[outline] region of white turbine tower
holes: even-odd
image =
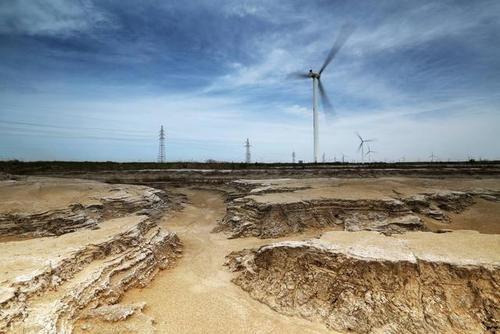
[[[327,56],[322,66],[318,72],[314,72],[311,68],[308,73],[298,72],[291,74],[291,77],[312,79],[313,89],[313,99],[312,103],[313,111],[313,127],[314,147],[313,154],[314,162],[318,163],[319,137],[319,118],[317,104],[317,93],[318,89],[322,101],[323,107],[326,111],[333,112],[333,108],[327,96],[324,88],[320,79],[323,72],[330,63],[349,37],[353,30],[353,25],[344,25],[341,30],[333,46]]]
[[[364,160],[364,155],[365,157],[364,149],[364,145],[369,142],[371,142],[375,139],[363,139],[359,133],[356,133],[360,141],[360,145],[358,147],[358,152],[361,151],[361,161],[363,164]]]

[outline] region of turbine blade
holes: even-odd
[[[319,72],[320,75],[324,70],[330,63],[345,43],[354,30],[354,26],[350,24],[344,24],[341,28],[336,40],[333,45],[325,60],[325,61]]]
[[[362,149],[363,143],[362,141],[358,147],[358,151],[357,149],[358,152]]]
[[[318,79],[318,85],[321,99],[323,106],[323,108],[327,113],[334,114],[334,110],[333,106],[330,101],[327,95],[321,80]]]
[[[356,134],[360,140],[362,143],[363,141],[363,140],[359,133],[357,131]]]
[[[302,72],[296,71],[298,72],[294,72],[290,73],[286,76],[288,80],[289,79],[303,79],[310,78],[309,74],[304,72]]]

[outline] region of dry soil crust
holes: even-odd
[[[227,214],[220,221],[215,231],[225,231],[231,238],[253,236],[264,238],[271,238],[299,232],[312,228],[335,228],[350,231],[369,230],[382,232],[388,234],[419,230],[455,229],[454,220],[460,228],[467,228],[489,233],[498,233],[500,229],[500,179],[449,179],[443,180],[431,179],[391,178],[363,179],[329,179],[311,179],[241,180],[233,183],[236,190],[229,195]],[[477,202],[488,210],[476,210],[479,215],[461,218],[463,214]]]
[[[92,318],[106,313],[113,319],[112,313],[126,315],[125,309],[117,310],[106,305],[114,305],[128,288],[147,284],[158,271],[174,264],[180,250],[180,242],[175,234],[159,228],[153,218],[162,212],[167,206],[158,190],[140,186],[120,185],[109,185],[91,181],[31,178],[21,181],[0,181],[0,212],[2,233],[20,233],[24,236],[23,240],[10,240],[1,242],[0,263],[0,332],[25,333],[71,333],[75,321],[80,317]],[[62,235],[51,237],[39,236],[53,233]],[[36,231],[37,238],[25,238]],[[92,218],[86,211],[93,212]]]
[[[308,321],[295,317],[287,317],[272,310],[265,305],[251,298],[243,291],[230,282],[232,275],[223,265],[227,254],[232,251],[263,244],[263,240],[252,238],[228,240],[223,234],[210,233],[218,219],[222,217],[225,211],[224,198],[216,192],[186,190],[190,202],[183,211],[161,221],[161,225],[178,234],[184,245],[183,256],[172,270],[159,273],[147,287],[129,290],[123,299],[124,304],[139,304],[145,301],[144,315],[150,319],[154,319],[154,326],[157,333],[280,333],[333,333],[321,324]],[[151,326],[142,315],[134,315],[123,322],[110,324],[106,322],[94,322],[84,325],[92,327],[90,332],[109,333],[145,333]],[[85,330],[77,329],[77,333],[90,333],[89,329]],[[291,239],[297,239],[303,236],[296,236]],[[312,237],[306,233],[304,237]]]
[[[239,272],[233,281],[253,297],[281,313],[323,322],[330,328],[341,331],[363,333],[497,333],[500,327],[500,237],[496,235],[486,235],[471,231],[462,231],[442,234],[423,232],[413,232],[390,237],[373,232],[328,232],[321,239],[302,242],[282,242],[250,250],[235,252],[228,256],[228,265],[235,271]]]

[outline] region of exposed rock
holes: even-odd
[[[231,238],[253,236],[264,238],[268,238],[281,236],[302,231],[307,228],[319,228],[331,226],[339,226],[349,231],[367,230],[382,231],[389,234],[413,230],[423,230],[423,225],[419,217],[413,214],[403,202],[394,199],[372,200],[358,200],[330,199],[303,201],[292,203],[262,203],[248,197],[235,199],[227,205],[227,213],[214,231],[227,231]]]
[[[388,237],[372,232],[330,232],[319,240],[300,242],[282,242],[254,249],[231,253],[227,258],[227,264],[231,270],[238,272],[233,281],[254,298],[268,305],[274,310],[287,315],[296,315],[323,323],[335,330],[359,333],[493,333],[500,331],[500,243],[497,235],[487,235],[469,231],[442,234],[419,232]]]
[[[309,186],[284,186],[276,187],[262,180],[258,181],[246,180],[236,180],[230,183],[232,190],[227,193],[227,202],[250,194],[255,195],[271,193],[290,192],[298,190],[309,189]],[[281,181],[288,180],[290,179],[279,179]],[[277,179],[273,179],[272,181],[277,181]]]
[[[438,192],[421,194],[401,199],[404,202],[410,207],[412,211],[423,214],[433,219],[449,221],[449,219],[445,212],[461,213],[468,207],[474,203],[473,197],[471,193],[468,193],[456,191],[440,191]]]
[[[127,319],[129,317],[138,311],[142,311],[146,303],[142,303],[140,304],[119,304],[99,306],[99,307],[85,311],[80,317],[80,319],[97,319],[110,322],[115,322]]]
[[[427,230],[421,218],[427,217],[446,223],[450,223],[450,213],[458,214],[474,204],[476,196],[485,196],[496,199],[499,192],[494,190],[478,189],[471,186],[468,191],[446,190],[438,190],[430,187],[434,182],[417,182],[412,189],[400,179],[383,179],[370,182],[364,180],[340,181],[336,179],[326,179],[308,180],[301,183],[296,180],[278,179],[276,180],[244,180],[233,182],[239,191],[237,197],[234,192],[227,204],[227,213],[214,230],[216,232],[224,231],[232,238],[253,236],[263,238],[277,237],[299,232],[309,228],[335,227],[349,231],[357,231],[364,230],[379,231],[385,234],[400,233],[408,231]],[[398,191],[397,187],[404,191]]]
[[[1,287],[2,295],[0,306],[2,312],[0,316],[0,331],[10,328],[18,330],[22,329],[24,333],[54,333],[71,332],[74,322],[79,316],[81,312],[87,309],[116,303],[127,289],[134,286],[145,286],[160,269],[164,269],[173,265],[181,250],[180,242],[175,234],[163,231],[144,217],[136,224],[132,223],[130,228],[99,243],[82,244],[78,249],[70,250],[61,257],[46,259],[40,258],[40,268],[31,273],[15,277]],[[50,267],[43,266],[43,262],[50,262]],[[72,235],[68,234],[60,238]]]
[[[133,213],[145,215],[155,218],[161,214],[166,208],[165,195],[161,190],[139,186],[98,184],[90,181],[75,182],[73,193],[81,193],[79,202],[62,203],[58,205],[51,205],[43,206],[44,198],[37,198],[39,207],[33,209],[28,206],[17,209],[11,209],[6,205],[0,209],[0,235],[5,236],[37,237],[63,234],[86,228],[98,228],[99,222],[105,219],[120,217]],[[58,192],[57,186],[52,185],[54,179],[43,179],[31,178],[27,181],[11,181],[0,183],[0,190],[8,193],[12,188],[21,193],[18,199],[8,199],[18,207],[31,198],[22,198],[23,187],[27,189],[38,187],[42,191],[50,186],[52,192]],[[89,187],[96,190],[94,195],[88,191]],[[64,189],[68,185],[64,184],[59,187]]]
[[[168,232],[156,225],[156,221],[169,206],[164,191],[142,186],[104,184],[92,181],[29,178],[19,181],[0,181],[0,232],[2,236],[15,235],[1,243],[0,262],[2,266],[0,273],[0,332],[27,333],[71,333],[80,317],[95,317],[99,322],[114,321],[127,318],[140,309],[129,305],[117,305],[124,292],[131,287],[144,287],[158,271],[172,266],[181,253],[181,244],[175,233]],[[79,330],[92,330],[93,324],[83,323]],[[35,240],[26,236],[39,236]],[[53,233],[58,236],[47,237]]]

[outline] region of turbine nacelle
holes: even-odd
[[[314,73],[312,69],[310,69],[308,75],[311,79],[312,78],[320,79],[320,74],[315,72]]]

